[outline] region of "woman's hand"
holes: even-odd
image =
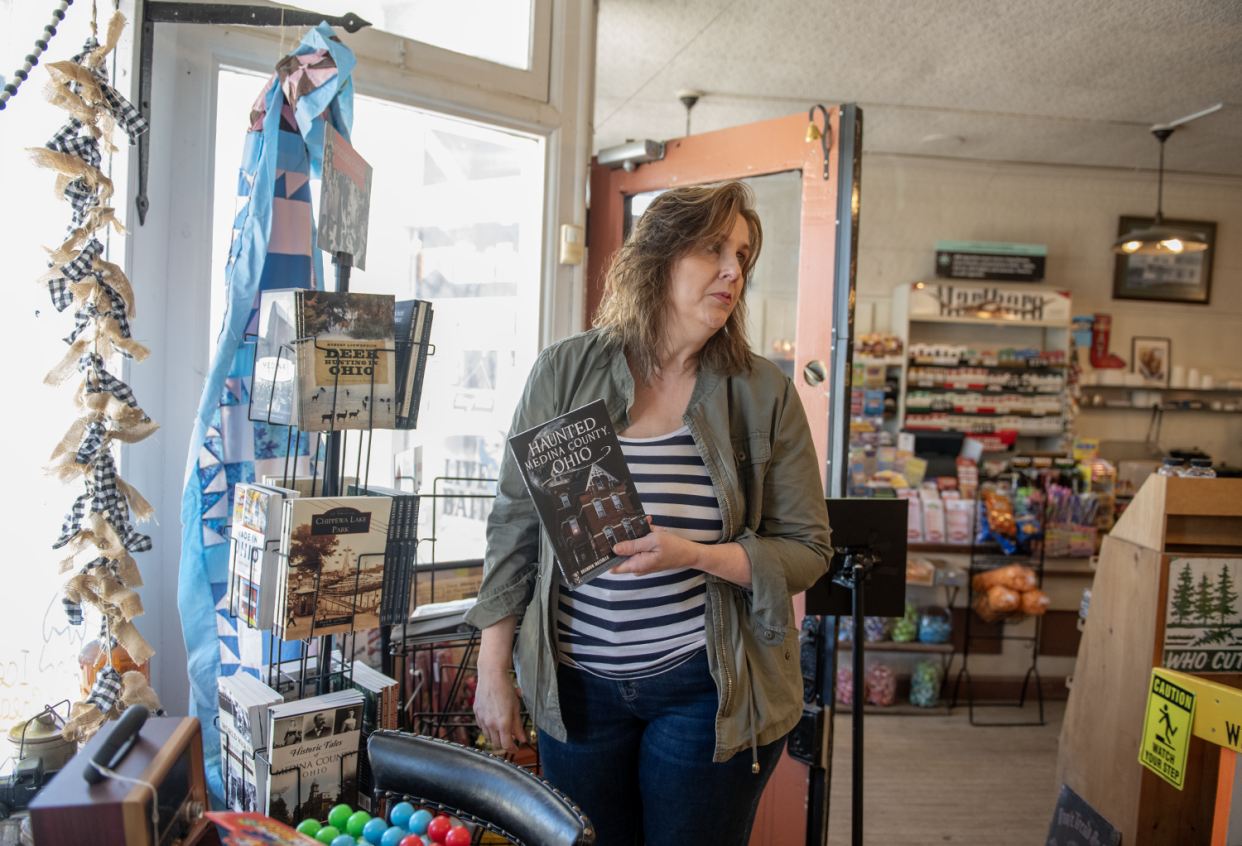
[[[626,561],[610,570],[611,574],[624,574],[645,575],[668,570],[697,567],[703,545],[684,539],[662,527],[652,526],[648,534],[638,539],[623,541],[614,545],[613,550],[618,555],[630,556]]]
[[[714,575],[748,589],[752,586],[752,571],[749,556],[741,545],[735,542],[722,544],[702,544],[687,540],[662,527],[652,526],[650,534],[635,540],[625,540],[613,546],[615,554],[630,556],[626,561],[611,569],[609,573],[641,575],[683,568],[694,568]]]
[[[519,745],[526,742],[518,696],[508,671],[486,671],[479,669],[473,709],[477,722],[486,739],[496,748],[502,748],[509,754],[516,753]]]
[[[510,674],[512,663],[512,649],[517,617],[511,615],[483,629],[478,662],[477,685],[473,707],[477,722],[485,738],[496,748],[502,748],[509,754],[515,753],[519,745],[527,741],[520,713],[520,702]]]

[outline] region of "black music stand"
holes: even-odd
[[[853,616],[852,791],[852,844],[863,845],[864,705],[864,616],[903,616],[905,609],[905,581],[908,504],[904,499],[827,499],[834,554],[828,573],[806,592],[805,609],[807,615]],[[830,689],[831,680],[825,680],[824,687]]]

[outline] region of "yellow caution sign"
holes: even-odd
[[[1194,718],[1196,694],[1153,672],[1138,761],[1178,789],[1183,789],[1187,757]]]

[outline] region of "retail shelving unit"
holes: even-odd
[[[1043,286],[934,280],[903,285],[894,291],[893,326],[902,335],[906,354],[901,371],[898,418],[902,428],[911,431],[955,431],[978,434],[1016,430],[1016,448],[1025,451],[1051,451],[1062,447],[1069,413],[1065,378],[1069,352],[1072,309],[1068,293]],[[911,358],[912,346],[923,344],[963,347],[978,353],[968,358]],[[942,378],[910,368],[948,368],[967,371]],[[1033,349],[1038,356],[1018,358],[1000,352]],[[940,420],[920,419],[920,413]],[[985,350],[998,356],[984,358]]]

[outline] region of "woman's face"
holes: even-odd
[[[704,342],[723,326],[739,300],[744,282],[742,267],[750,252],[749,230],[745,219],[739,215],[730,233],[723,242],[696,247],[675,262],[671,274],[669,305],[670,334],[674,341],[699,339]]]

